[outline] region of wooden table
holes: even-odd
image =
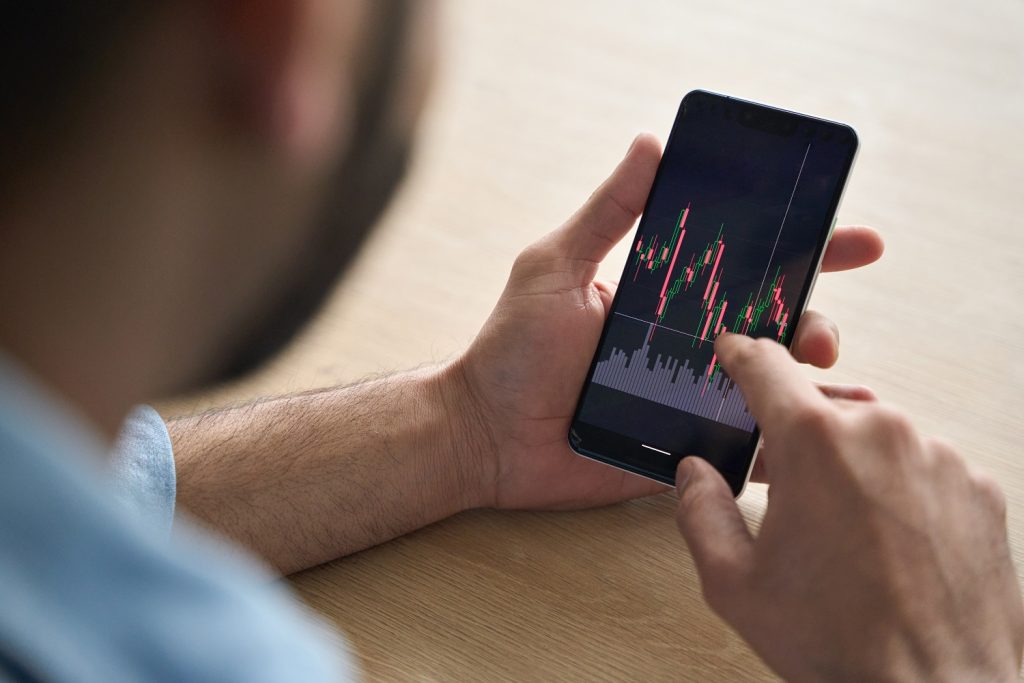
[[[1010,501],[1010,528],[1016,560],[1024,567],[1024,322],[1024,5],[1018,0],[862,0],[858,2],[663,2],[463,0],[448,4],[443,21],[442,64],[410,180],[353,272],[313,327],[284,357],[252,381],[187,403],[188,408],[337,383],[450,357],[466,346],[496,300],[517,250],[567,217],[614,166],[637,130],[666,134],[681,94],[702,87],[849,122],[858,129],[863,147],[839,219],[880,227],[889,245],[884,261],[859,273],[821,277],[812,305],[829,313],[842,327],[843,355],[831,378],[872,385],[881,397],[905,407],[925,432],[943,434],[1002,481]],[[772,675],[703,605],[691,560],[672,523],[673,495],[590,511],[558,514],[478,512],[464,514],[399,540],[293,577],[300,595],[348,635],[369,680],[762,680]],[[750,486],[741,507],[755,524],[766,500],[762,486]],[[607,263],[603,274],[615,277],[625,256],[623,244]]]

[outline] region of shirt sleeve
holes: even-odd
[[[115,485],[122,499],[132,512],[145,518],[165,533],[170,532],[174,516],[176,489],[176,477],[172,446],[166,425],[156,410],[149,406],[142,405],[137,407],[128,415],[114,444],[110,463]]]

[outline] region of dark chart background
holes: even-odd
[[[738,390],[718,366],[713,347],[714,336],[725,330],[788,341],[797,320],[807,284],[855,145],[853,134],[839,125],[778,113],[774,124],[751,123],[742,116],[753,105],[717,98],[719,105],[687,99],[674,130],[620,282],[617,298],[577,417],[581,420],[675,454],[735,453],[748,460],[754,423]]]

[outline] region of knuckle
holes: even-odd
[[[791,412],[792,427],[799,433],[809,437],[827,438],[835,434],[838,426],[835,413],[823,406],[808,403],[794,406]]]
[[[518,254],[513,263],[513,271],[520,271],[529,269],[539,261],[543,260],[546,249],[545,245],[540,242],[534,242],[527,246]]]
[[[752,346],[757,352],[759,356],[770,355],[778,352],[781,347],[778,343],[768,337],[758,337]]]
[[[733,353],[732,362],[732,366],[736,369],[748,367],[752,365],[756,362],[758,355],[754,345],[744,345]]]
[[[901,411],[891,406],[880,404],[871,407],[872,427],[884,437],[904,443],[910,442],[917,439],[916,429],[909,417]]]
[[[934,460],[938,466],[953,469],[966,470],[966,464],[963,458],[952,444],[944,439],[932,436],[926,438],[924,441],[925,448]]]
[[[1005,519],[1007,514],[1007,506],[1005,494],[995,478],[986,472],[971,468],[969,476],[975,489],[992,512],[1001,519]]]
[[[749,343],[743,345],[736,353],[734,359],[734,364],[745,367],[752,366],[760,363],[767,353],[771,352],[770,348],[774,343],[764,338],[758,338]]]

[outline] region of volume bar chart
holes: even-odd
[[[671,357],[658,354],[652,364],[649,344],[646,340],[643,345],[630,354],[618,348],[613,348],[609,358],[596,364],[593,377],[595,383],[751,432],[755,425],[754,419],[749,413],[741,394],[730,379],[721,372],[716,372],[714,364],[700,372],[691,366],[689,359],[682,363]]]

